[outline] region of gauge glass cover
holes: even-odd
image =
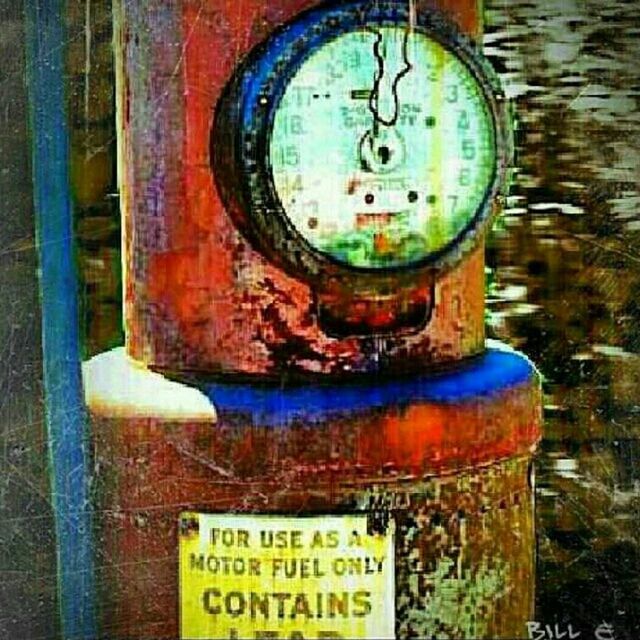
[[[497,158],[495,124],[482,87],[466,64],[452,51],[427,34],[402,25],[365,28],[338,35],[308,56],[290,79],[277,106],[269,138],[268,155],[274,190],[292,227],[313,249],[350,268],[381,269],[412,266],[449,245],[467,228],[483,205],[495,179]]]

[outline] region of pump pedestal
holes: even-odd
[[[204,401],[191,418],[183,405],[181,413],[126,413],[121,402],[109,404],[113,389],[103,398],[94,381],[101,376],[101,360],[112,370],[114,357],[127,365],[123,350],[93,360],[85,370],[85,385],[89,389],[97,467],[101,615],[104,635],[146,638],[179,637],[179,555],[181,514],[285,514],[289,528],[314,515],[363,515],[371,522],[394,522],[395,536],[393,545],[395,633],[400,638],[429,636],[507,638],[524,637],[533,606],[534,540],[531,453],[541,433],[540,381],[534,367],[522,356],[494,342],[483,356],[437,375],[356,385],[295,387],[287,389],[218,383],[187,390],[201,403],[208,396],[212,410],[203,412]],[[333,577],[332,588],[340,593],[358,584]],[[350,637],[349,618],[339,627],[344,637]],[[194,593],[195,606],[203,607],[203,594]]]

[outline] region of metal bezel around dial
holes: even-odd
[[[455,266],[477,245],[495,213],[495,200],[504,190],[513,153],[510,113],[496,74],[469,39],[459,33],[455,26],[439,12],[424,9],[417,12],[413,29],[437,41],[464,64],[479,86],[491,117],[496,150],[493,174],[480,205],[466,226],[442,248],[411,264],[388,267],[366,267],[349,265],[314,247],[295,227],[285,211],[276,191],[269,159],[269,145],[275,117],[281,99],[290,80],[312,53],[334,38],[351,31],[371,27],[409,25],[409,9],[406,2],[395,0],[350,0],[321,4],[301,14],[275,31],[267,40],[250,52],[227,86],[217,105],[211,136],[211,159],[219,192],[225,207],[240,230],[262,254],[291,274],[322,287],[331,281],[347,282],[355,289],[387,288],[426,277],[430,279]]]

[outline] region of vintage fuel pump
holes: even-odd
[[[258,638],[524,637],[533,597],[533,531],[530,456],[541,430],[539,377],[527,359],[497,343],[484,344],[484,236],[499,206],[512,160],[511,119],[496,77],[470,38],[479,34],[478,2],[382,0],[235,2],[224,0],[121,0],[115,8],[120,191],[123,210],[126,349],[100,355],[85,365],[85,387],[92,418],[98,493],[99,607],[103,632],[109,637]]]
[[[173,40],[155,38],[152,8],[140,13],[124,2],[121,18],[120,108],[122,197],[126,228],[126,323],[129,354],[157,369],[277,377],[309,374],[402,373],[480,353],[484,348],[484,280],[482,238],[496,208],[496,198],[503,187],[512,151],[508,117],[495,75],[451,19],[421,3],[364,1],[327,4],[286,1],[248,8],[239,3],[185,3],[180,13],[163,10],[157,20],[172,20]],[[146,65],[146,73],[133,72],[138,63]]]

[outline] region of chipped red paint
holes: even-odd
[[[218,424],[174,423],[161,419],[93,418],[99,524],[101,632],[108,637],[178,637],[178,515],[183,511],[306,514],[371,512],[372,496],[396,519],[396,614],[398,637],[416,637],[409,627],[430,600],[427,572],[411,563],[416,557],[425,565],[444,554],[464,554],[465,569],[471,576],[486,559],[502,559],[511,569],[498,605],[487,603],[488,637],[516,637],[531,614],[533,578],[532,488],[526,471],[541,428],[541,390],[534,372],[530,380],[507,390],[454,403],[421,402],[331,413],[312,425],[301,422],[271,426],[254,423],[248,416],[220,411]],[[126,316],[129,354],[158,368],[260,374],[288,372],[342,373],[370,368],[373,346],[388,371],[462,358],[484,349],[484,258],[482,245],[437,284],[431,321],[425,331],[373,340],[330,338],[320,330],[310,289],[268,263],[242,239],[220,204],[209,167],[208,144],[213,105],[238,60],[277,25],[314,1],[181,0],[170,4],[160,0],[121,0],[119,92],[130,112],[121,109],[120,133],[123,210],[125,214]],[[463,29],[472,33],[478,28],[477,1],[441,0],[440,6],[452,6]],[[418,304],[432,293],[422,285],[413,291],[407,304]],[[369,303],[359,300],[346,306],[355,315]]]
[[[502,392],[455,404],[416,402],[404,408],[393,406],[367,411],[332,413],[323,423],[270,426],[257,425],[241,414],[221,414],[218,424],[179,424],[158,420],[94,418],[95,458],[102,463],[96,477],[101,517],[99,548],[105,556],[101,569],[103,631],[113,637],[178,637],[178,592],[177,525],[181,511],[307,514],[368,512],[371,492],[380,492],[397,505],[389,508],[398,524],[435,511],[453,520],[460,509],[466,510],[469,526],[467,545],[495,544],[492,552],[523,572],[524,588],[516,577],[504,587],[513,599],[512,608],[494,617],[495,637],[512,638],[528,618],[533,582],[533,551],[532,496],[526,467],[541,430],[541,392],[536,374],[529,381]],[[415,549],[427,560],[438,552],[432,540],[406,538],[400,525],[396,544],[398,571],[404,566],[403,549]],[[438,486],[470,486],[452,494],[453,505],[443,506],[435,496],[428,498],[430,481]],[[400,630],[409,618],[398,608],[397,623]],[[494,511],[490,525],[481,523],[485,509]],[[472,571],[481,556],[474,550],[468,559]],[[397,578],[396,595],[408,588],[404,578]],[[494,476],[491,493],[486,488],[486,474]],[[505,542],[513,537],[513,549]]]
[[[128,352],[135,358],[159,369],[253,374],[312,373],[322,374],[404,370],[457,359],[482,351],[484,340],[484,275],[483,246],[437,283],[432,318],[425,329],[388,335],[381,340],[364,337],[331,337],[319,326],[316,300],[308,285],[289,276],[252,249],[231,222],[217,195],[209,162],[209,137],[214,107],[222,89],[243,56],[278,25],[317,2],[306,0],[279,0],[275,2],[243,2],[224,0],[181,0],[174,2],[122,0],[118,21],[118,66],[120,174],[125,236],[125,318]],[[477,24],[477,0],[451,3],[437,2],[441,9],[449,4],[463,29],[473,33]],[[382,308],[370,317],[372,325],[385,326],[406,300],[376,303]],[[340,290],[345,310],[349,308],[348,291]]]

